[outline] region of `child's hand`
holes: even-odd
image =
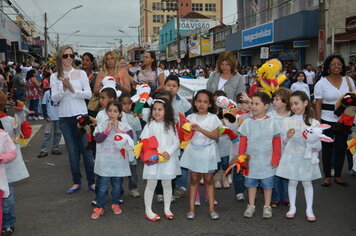
[[[198,131],[201,132],[201,127],[197,124],[192,124],[192,130]]]
[[[161,154],[164,158],[164,159],[168,161],[170,158],[170,154],[168,152],[164,152]]]
[[[111,120],[109,120],[107,126],[107,130],[110,131],[112,130],[113,126],[113,124]]]
[[[295,134],[295,130],[296,129],[293,128],[289,129],[287,133],[287,137],[290,138]]]

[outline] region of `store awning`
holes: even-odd
[[[335,39],[336,43],[338,41],[356,41],[356,31],[354,32],[347,32],[336,34],[335,35]],[[332,40],[331,36],[329,37],[328,38],[328,44],[330,44]]]

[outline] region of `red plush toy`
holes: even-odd
[[[168,161],[157,151],[158,146],[158,142],[156,137],[155,136],[151,136],[151,137],[144,139],[143,139],[136,145],[133,148],[136,158],[140,158],[146,165],[154,165],[154,164],[163,162]]]
[[[183,113],[179,112],[179,122],[177,125],[177,129],[179,138],[181,143],[180,146],[181,149],[185,149],[195,132],[195,130],[192,130],[192,125],[189,120],[185,117]]]
[[[232,168],[236,166],[236,173],[239,173],[241,170],[241,174],[244,176],[248,176],[249,172],[248,162],[250,158],[250,156],[248,155],[241,155],[234,157],[230,162],[230,167],[226,170],[225,174],[228,174],[232,169]]]

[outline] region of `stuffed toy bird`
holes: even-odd
[[[16,144],[20,143],[22,147],[23,146],[25,146],[29,143],[25,140],[30,138],[32,133],[32,128],[29,122],[27,120],[26,122],[26,117],[29,113],[30,114],[35,112],[30,112],[22,101],[18,100],[16,100],[14,105],[14,109],[15,111],[13,127],[14,131],[12,138],[13,142]]]
[[[287,78],[284,74],[280,74],[281,68],[282,70],[282,65],[280,61],[277,59],[271,59],[264,63],[256,72],[258,76],[258,81],[261,85],[263,89],[261,91],[266,93],[271,97],[274,92],[279,89],[279,85],[283,83]]]
[[[179,112],[179,121],[177,125],[178,136],[180,140],[180,147],[181,149],[185,149],[186,148],[195,132],[195,130],[192,130],[192,125],[189,120],[185,117],[183,113]]]
[[[241,170],[241,174],[244,176],[248,176],[249,172],[248,162],[250,158],[250,156],[248,155],[238,155],[240,156],[236,156],[229,162],[230,166],[225,172],[225,174],[228,174],[236,165],[236,173],[239,173]]]
[[[136,145],[133,147],[134,153],[136,158],[140,158],[145,164],[149,166],[157,163],[161,163],[167,161],[158,151],[158,142],[156,137],[155,136],[151,136],[151,137],[143,139]]]
[[[340,116],[340,117],[337,123],[334,127],[335,131],[340,131],[346,134],[350,134],[352,133],[351,128],[354,122],[354,118],[356,113],[356,93],[346,93],[340,97],[335,105],[336,109],[334,112],[335,115]]]
[[[318,153],[321,149],[322,148],[321,141],[326,142],[333,142],[333,139],[323,134],[322,135],[323,130],[328,129],[332,126],[326,124],[322,124],[316,127],[309,127],[304,130],[303,129],[302,135],[304,139],[306,146],[304,158],[306,159],[310,159],[312,164],[316,164],[315,165],[319,163],[318,154]]]
[[[134,109],[133,117],[139,116],[137,117],[142,118],[142,114],[143,108],[146,103],[150,106],[153,100],[150,96],[151,89],[149,85],[145,84],[141,84],[143,85],[137,85],[136,88],[136,93],[131,99],[133,103],[136,103]]]
[[[90,116],[87,115],[77,116],[77,121],[78,133],[77,133],[79,137],[82,137],[85,133],[87,137],[87,143],[88,143],[86,148],[88,149],[92,149],[94,147],[95,143],[93,136],[93,133],[95,129],[96,123],[96,119]]]
[[[347,141],[348,147],[347,149],[350,151],[353,156],[353,165],[352,169],[355,173],[356,171],[356,135],[353,135],[352,139]]]
[[[130,155],[126,155],[128,154],[127,146],[128,147],[133,147],[134,145],[134,143],[132,139],[128,134],[122,133],[117,133],[114,137],[114,143],[115,147],[119,150],[125,160],[126,158],[126,156],[129,156],[129,162],[133,162],[134,160],[130,158],[134,157]]]
[[[240,117],[238,114],[238,107],[236,103],[232,100],[224,96],[219,96],[216,101],[216,104],[218,107],[223,109],[222,112],[222,116],[227,119],[230,123],[235,123],[237,119],[239,124],[243,122],[242,121],[239,117]]]

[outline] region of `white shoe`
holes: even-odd
[[[34,117],[34,120],[38,121],[39,119],[39,117]]]
[[[244,195],[243,193],[238,193],[240,194],[236,194],[236,197],[237,201],[241,201],[245,200]]]
[[[230,173],[228,176],[228,180],[229,184],[232,184],[232,175]]]
[[[247,205],[247,207],[244,213],[244,217],[249,218],[253,217],[253,216],[255,212],[255,206],[253,206]]]
[[[200,200],[195,200],[195,201],[194,205],[197,206],[201,205],[201,204]]]

